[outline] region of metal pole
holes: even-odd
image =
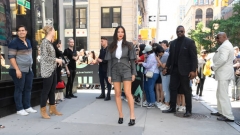
[[[74,48],[75,50],[76,48],[76,4],[75,0],[73,0],[73,39],[75,43]]]
[[[160,0],[158,0],[157,9],[157,17],[156,21],[157,21],[156,31],[156,35],[155,42],[158,43],[159,42],[158,38],[159,34],[159,23],[160,19],[159,21],[160,11]]]
[[[42,0],[41,8],[42,10],[42,26],[43,28],[46,24],[45,10],[45,0]]]

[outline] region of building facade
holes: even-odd
[[[237,2],[239,2],[239,0],[229,0],[227,6],[223,6],[221,9],[221,18],[223,19],[227,19],[233,15],[233,5]]]
[[[188,32],[192,29],[195,29],[197,25],[199,22],[203,22],[204,27],[208,27],[209,22],[213,20],[214,16],[214,2],[211,0],[187,0],[185,4],[183,5],[187,5],[185,7],[185,14],[181,19],[181,26],[182,24],[185,28],[186,32]],[[184,6],[182,5],[181,5],[182,7]]]

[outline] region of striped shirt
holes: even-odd
[[[8,59],[15,58],[20,71],[23,72],[29,72],[30,69],[32,72],[32,65],[33,61],[32,56],[32,48],[30,40],[26,39],[27,47],[22,40],[17,37],[10,42],[8,46]],[[14,68],[11,64],[10,69],[14,69]]]

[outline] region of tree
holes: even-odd
[[[211,48],[212,43],[210,39],[210,36],[211,34],[209,30],[203,30],[203,23],[201,22],[199,22],[196,27],[196,30],[191,29],[193,30],[189,30],[191,31],[187,34],[191,37],[190,38],[194,40],[196,44],[198,52],[203,48],[207,50],[210,50]]]

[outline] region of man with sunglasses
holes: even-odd
[[[234,71],[233,66],[234,54],[234,50],[232,45],[229,41],[226,34],[227,33],[221,32],[217,35],[216,40],[217,42],[220,46],[213,57],[213,65],[211,68],[215,73],[215,80],[219,81],[218,82],[217,92],[216,96],[217,100],[217,106],[218,112],[214,113],[212,111],[211,115],[220,116],[216,119],[220,121],[234,122],[234,117],[232,112],[230,100],[228,96],[228,92],[229,82],[230,84],[231,80],[234,80]]]
[[[180,26],[177,27],[176,35],[177,33],[178,38],[171,42],[171,46],[170,47],[168,60],[166,66],[163,71],[163,75],[167,73],[168,69],[170,69],[170,76],[171,74],[170,83],[170,109],[162,111],[164,113],[175,113],[176,111],[176,101],[178,92],[180,92],[184,94],[186,103],[186,113],[182,116],[186,117],[190,117],[192,112],[192,89],[191,89],[189,81],[196,77],[196,70],[198,66],[197,53],[195,43],[194,41],[186,37],[185,36],[185,31],[184,27],[180,25]]]

